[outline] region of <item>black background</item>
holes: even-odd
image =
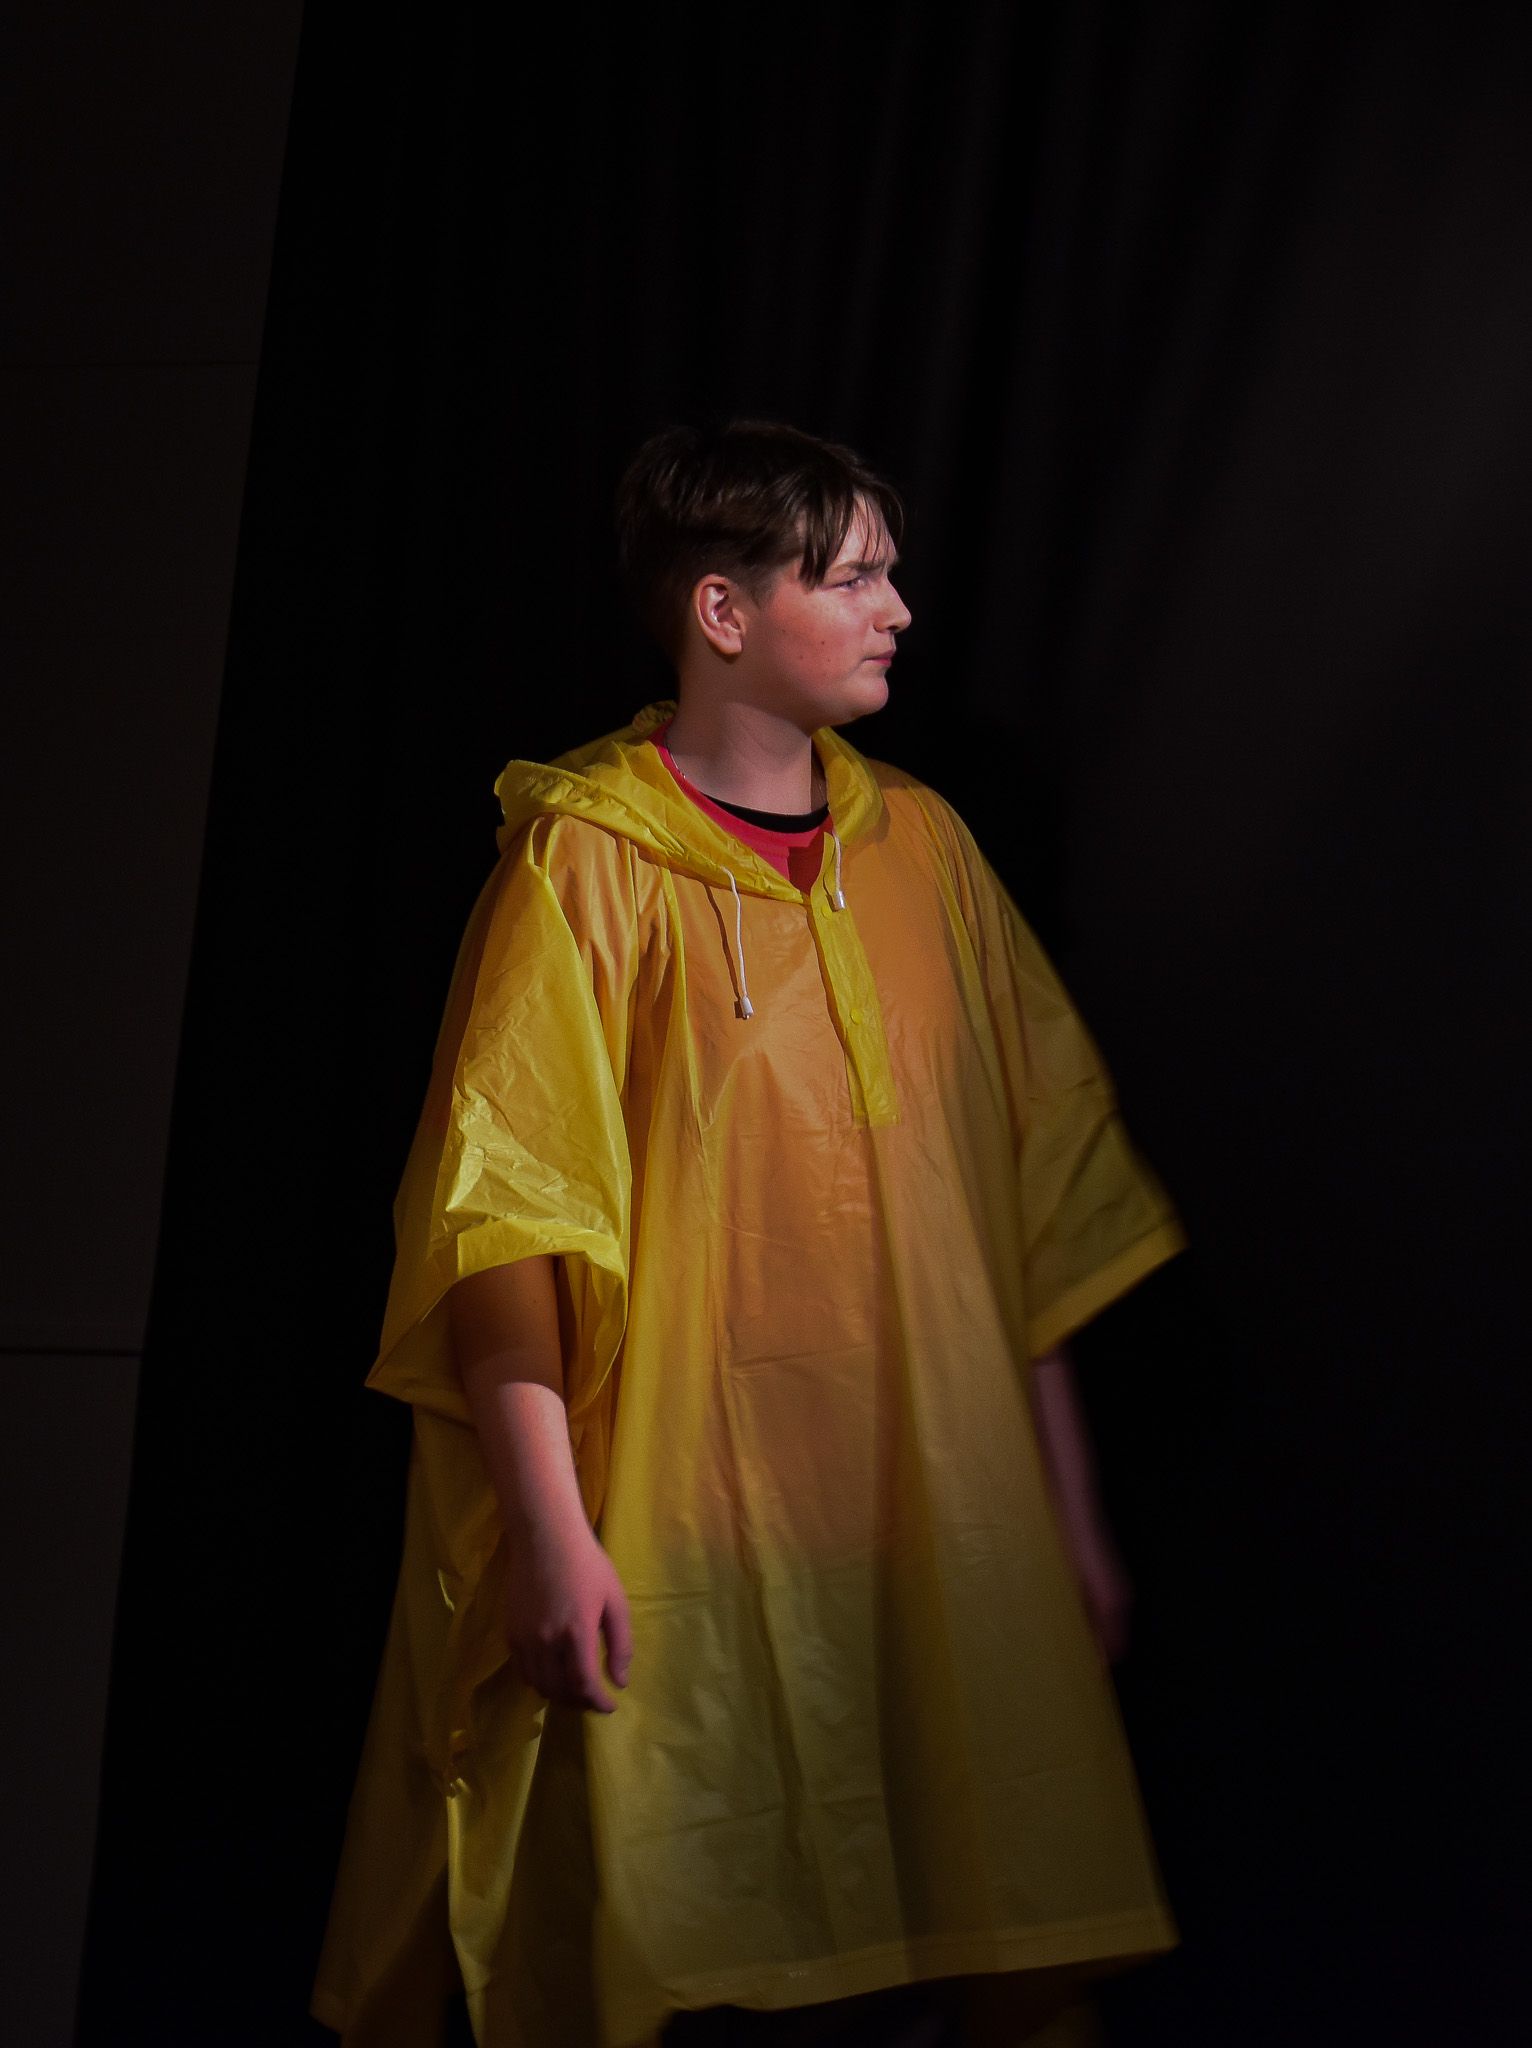
[[[279,225],[130,1507],[81,2042],[320,2042],[304,2011],[398,1552],[407,1415],[361,1390],[388,1278],[390,1210],[462,921],[493,854],[494,774],[613,729],[671,685],[618,612],[608,518],[615,475],[637,438],[667,418],[760,413],[850,440],[902,487],[912,509],[901,588],[914,613],[885,712],[847,735],[953,800],[1055,956],[1111,1062],[1129,1124],[1179,1202],[1194,1246],[1076,1342],[1140,1611],[1120,1689],[1184,1946],[1113,1988],[1106,2009],[1118,2044],[1498,2040],[1519,2014],[1528,1907],[1523,1798],[1526,1386],[1522,1316],[1532,395],[1532,47],[1515,7],[969,5],[561,12],[508,27],[500,9],[307,8]]]

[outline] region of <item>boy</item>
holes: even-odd
[[[373,1384],[415,1407],[404,1563],[313,2010],[356,2048],[439,2042],[443,2000],[460,1972],[474,2037],[485,2048],[606,2048],[744,2042],[1007,2043],[1036,2037],[1082,1977],[1174,1943],[1107,1674],[1124,1600],[1061,1343],[1185,1242],[1168,1198],[1125,1134],[1101,1060],[1038,944],[953,808],[918,780],[851,748],[838,729],[882,707],[906,610],[893,584],[900,502],[850,451],[779,426],[739,421],[713,434],[673,428],[639,450],[618,494],[623,563],[633,597],[677,668],[678,696],[549,765],[513,761],[500,778],[501,854],[461,945],[424,1109],[395,1210],[398,1256]]]

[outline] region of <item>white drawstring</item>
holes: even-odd
[[[742,903],[735,878],[730,870],[729,878],[736,902],[737,936],[737,947],[742,1017],[748,1020],[753,1014],[753,1007],[749,1000],[746,983],[743,950],[742,923]]]
[[[832,823],[829,829],[835,846],[835,884],[831,899],[833,908],[838,911],[846,909],[846,905],[841,885],[842,846]]]
[[[742,1018],[748,1020],[754,1013],[747,989],[743,945],[742,900],[732,871],[727,870],[736,905],[736,946],[740,992],[740,1008]],[[842,845],[832,824],[829,829],[835,848],[835,881],[831,897],[832,907],[839,912],[847,907],[841,885],[842,863]]]

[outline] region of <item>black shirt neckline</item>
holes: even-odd
[[[786,814],[748,808],[727,802],[704,791],[710,802],[751,824],[764,829],[792,832],[806,831],[823,823],[829,815],[830,807],[828,802],[807,814]]]

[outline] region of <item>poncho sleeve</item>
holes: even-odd
[[[1121,1117],[1106,1063],[1038,939],[957,812],[943,801],[940,809],[956,859],[958,892],[975,946],[1007,1100],[1018,1177],[1023,1289],[1030,1356],[1043,1356],[1188,1243],[1180,1218],[1155,1171],[1136,1149]]]
[[[600,1395],[622,1342],[627,1310],[631,1169],[621,1102],[636,964],[631,885],[623,850],[600,828],[579,819],[544,814],[509,839],[470,916],[453,973],[427,1094],[394,1208],[396,1252],[381,1342],[367,1385],[445,1417],[469,1420],[448,1344],[443,1298],[458,1278],[541,1253],[558,1256],[566,1403],[575,1435]]]

